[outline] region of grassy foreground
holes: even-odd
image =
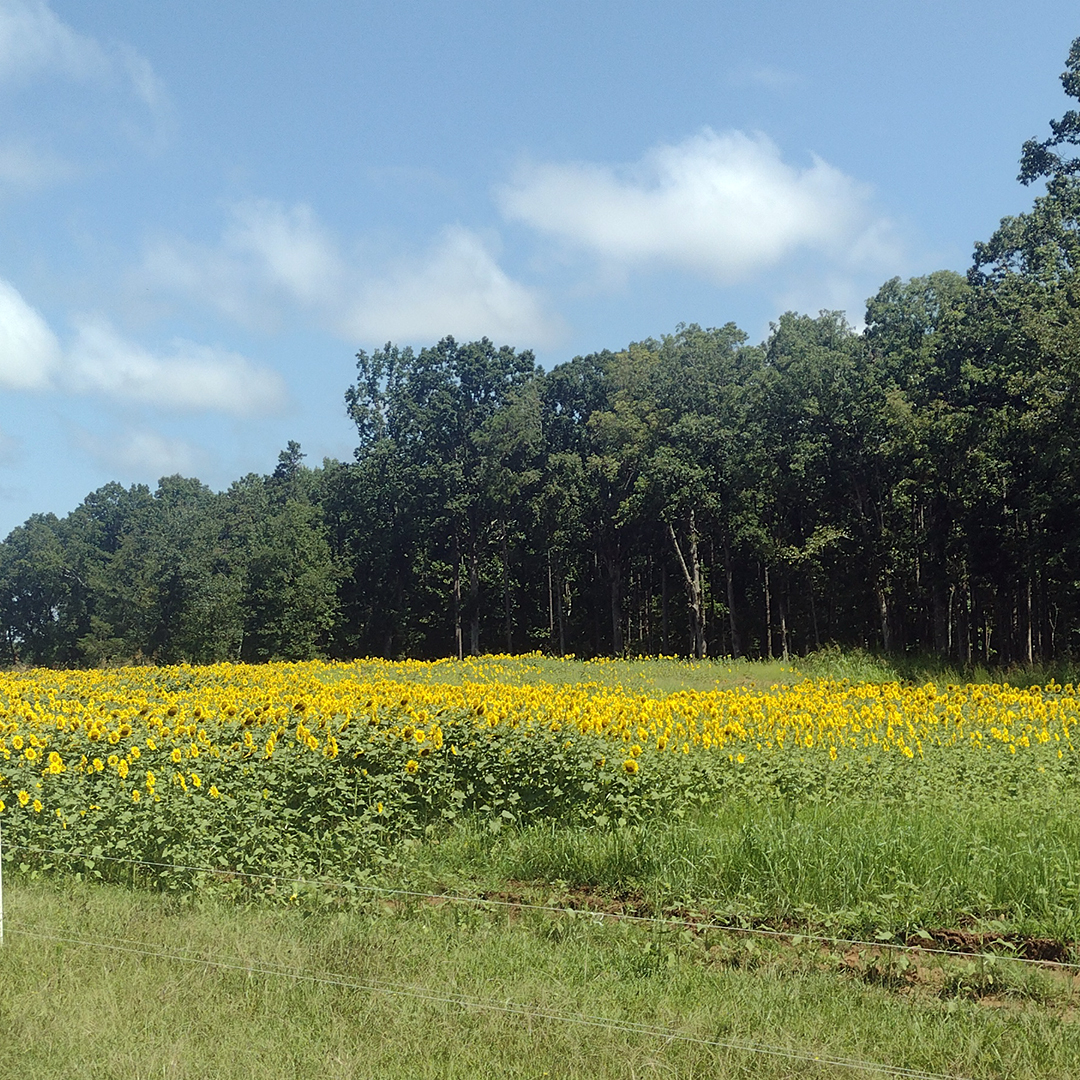
[[[747,941],[716,933],[701,935],[520,909],[476,909],[414,901],[314,914],[262,905],[247,909],[189,898],[183,901],[101,885],[20,882],[8,892],[8,941],[0,952],[0,1075],[15,1077],[495,1077],[811,1077],[896,1075],[888,1070],[849,1067],[839,1060],[972,1078],[1076,1076],[1080,1052],[1080,1025],[1071,1020],[1073,990],[1070,980],[1000,965],[993,997],[966,966],[926,962],[912,975],[845,951]]]
[[[7,861],[6,940],[0,958],[0,1077],[244,1077],[265,1074],[304,1077],[814,1077],[915,1074],[979,1078],[1080,1076],[1079,972],[1069,967],[1024,963],[1008,954],[1076,960],[1077,904],[1055,861],[1076,852],[1079,826],[1066,808],[1036,820],[1031,808],[1007,803],[998,818],[927,812],[898,817],[887,808],[860,803],[803,808],[733,805],[695,820],[604,830],[546,825],[491,832],[484,821],[459,821],[437,837],[402,843],[367,888],[214,874],[174,892],[88,881]],[[946,955],[899,947],[906,943],[973,950],[972,955]],[[716,922],[785,931],[782,937],[721,929]],[[814,934],[866,938],[872,945],[816,940]]]

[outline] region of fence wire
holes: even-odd
[[[96,941],[59,932],[54,928],[12,925],[9,920],[8,933],[82,947],[202,966],[207,968],[242,972],[249,975],[273,976],[393,997],[454,1006],[463,1009],[612,1031],[738,1053],[782,1059],[806,1065],[817,1065],[910,1080],[966,1080],[954,1074],[944,1074],[810,1051],[799,1048],[703,1037],[660,1026],[583,1014],[570,1014],[508,1001],[494,1001],[420,987],[390,984],[374,980],[362,980],[331,972],[314,972],[228,957],[202,956],[160,949],[147,942]]]
[[[104,861],[140,867],[182,871],[222,878],[241,878],[368,893],[393,898],[412,899],[479,907],[489,907],[591,918],[595,920],[680,927],[697,931],[711,930],[741,936],[757,937],[790,942],[794,940],[832,946],[846,946],[925,955],[996,961],[1004,960],[1033,967],[1080,971],[1080,963],[1020,956],[1009,953],[942,948],[936,946],[834,936],[798,930],[777,930],[674,915],[637,915],[626,912],[610,912],[586,908],[544,904],[515,899],[432,892],[366,883],[296,875],[244,871],[91,853],[8,844],[6,850],[82,860],[87,862]]]

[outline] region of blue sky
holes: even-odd
[[[358,351],[391,340],[420,347],[448,333],[534,349],[545,367],[590,351],[672,331],[679,322],[737,323],[757,342],[783,310],[843,309],[858,324],[865,300],[886,278],[968,266],[972,245],[1034,196],[1015,181],[1020,145],[1068,107],[1057,78],[1080,24],[1074,3],[1038,2],[686,2],[399,0],[394,3],[171,0],[0,0],[0,536],[38,510],[64,514],[105,481],[149,482],[178,471],[220,488],[247,471],[269,472],[286,440],[299,439],[311,460],[349,457],[355,441],[341,402]]]

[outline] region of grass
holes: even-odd
[[[9,847],[5,861],[7,942],[0,952],[0,1077],[598,1077],[761,1077],[889,1075],[888,1071],[852,1072],[832,1058],[973,1078],[1080,1076],[1080,1030],[1073,973],[1009,959],[1010,952],[1080,961],[1080,791],[1073,773],[1024,772],[1004,755],[920,769],[870,769],[862,782],[832,788],[808,768],[803,785],[735,788],[700,812],[684,808],[623,828],[540,824],[495,828],[500,821],[466,816],[399,843],[365,865],[339,865],[351,888],[204,874],[173,880],[119,864],[27,859]],[[721,660],[558,661],[537,657],[429,667],[408,676],[435,682],[598,683],[650,695],[733,686],[763,688],[812,676],[857,680],[964,682],[988,677],[911,658],[887,661],[869,654],[827,651],[787,664]],[[945,956],[889,947],[920,941],[1002,956]],[[479,903],[453,903],[364,889],[368,885],[479,898]],[[1015,670],[1013,684],[1070,680],[1068,671]],[[783,931],[780,938],[720,930],[709,922]],[[112,882],[82,880],[71,871],[104,873]],[[870,944],[827,943],[813,936],[857,938]],[[533,910],[529,904],[578,908],[578,913]],[[290,834],[298,845],[308,823],[298,821]],[[615,1022],[587,1026],[590,1015]]]
[[[1080,669],[1075,660],[1064,659],[1050,663],[991,665],[976,663],[969,665],[957,663],[934,654],[920,653],[883,655],[860,649],[842,649],[836,646],[830,646],[801,658],[792,658],[788,666],[800,674],[816,678],[847,679],[853,682],[872,682],[895,681],[903,683],[921,684],[930,681],[940,684],[966,684],[1007,683],[1017,687],[1044,686],[1052,682],[1077,685],[1080,681]]]
[[[179,895],[21,871],[8,857],[7,940],[0,957],[0,1076],[177,1077],[278,1075],[347,1077],[763,1077],[863,1075],[813,1058],[844,1058],[970,1078],[1080,1076],[1080,1026],[1071,971],[982,956],[944,956],[885,947],[910,942],[1021,952],[1032,942],[1077,942],[1080,912],[1072,861],[1080,847],[1080,816],[1068,805],[1036,807],[1006,799],[993,815],[957,805],[898,807],[865,802],[800,805],[732,803],[699,818],[613,830],[536,826],[492,833],[482,821],[463,821],[434,838],[402,845],[373,884],[489,899],[465,905],[391,893],[218,879]],[[705,925],[711,920],[784,929],[784,938],[730,932]],[[650,1026],[658,1035],[576,1023],[588,1016]],[[881,942],[859,945],[816,941],[814,932]],[[745,1049],[749,1043],[797,1055],[779,1058]],[[528,904],[577,908],[577,913],[531,909]],[[226,959],[227,969],[188,961]]]
[[[677,657],[649,657],[584,660],[536,655],[524,657],[483,657],[467,659],[464,666],[452,662],[424,670],[410,669],[407,679],[453,684],[478,680],[515,685],[594,683],[657,696],[684,690],[706,690],[745,687],[752,690],[768,690],[771,686],[790,684],[807,677],[864,682],[883,682],[955,684],[1005,682],[1020,688],[1054,682],[1080,684],[1080,666],[1068,659],[1046,664],[966,665],[928,653],[883,655],[862,649],[828,646],[802,657],[771,661],[726,657],[710,658],[698,661]]]
[[[1076,805],[1051,803],[1041,806],[1012,802],[977,808],[961,804],[900,806],[861,801],[798,807],[775,803],[731,803],[689,822],[663,821],[618,830],[542,825],[502,832],[496,839],[483,825],[462,823],[438,842],[419,846],[403,856],[400,881],[414,886],[476,893],[504,887],[504,882],[538,883],[541,890],[587,887],[613,898],[635,893],[650,912],[692,909],[750,925],[795,926],[815,931],[901,940],[921,932],[960,928],[975,933],[1080,942],[1080,819]]]
[[[462,663],[452,661],[424,667],[401,668],[404,680],[456,685],[479,681],[512,685],[557,685],[593,684],[653,695],[660,695],[685,690],[710,690],[744,686],[749,689],[766,690],[773,685],[794,683],[804,676],[792,663],[756,661],[728,657],[697,661],[676,657],[581,660],[573,657],[560,658],[535,654],[522,657],[499,656],[468,658]],[[371,665],[370,671],[362,660],[357,666],[333,671],[329,678],[350,678],[372,674],[383,677],[385,669],[381,663]]]
[[[876,958],[746,942],[525,911],[495,912],[416,902],[314,914],[264,905],[246,908],[193,898],[184,901],[107,886],[18,881],[8,894],[8,939],[0,954],[0,1075],[18,1077],[375,1077],[824,1077],[862,1074],[819,1059],[843,1058],[968,1077],[1058,1077],[1076,1075],[1080,1052],[1080,1025],[1071,1019],[1072,985],[1036,973],[1000,974],[987,992],[986,974],[953,967],[890,976]],[[589,1016],[648,1026],[656,1035],[582,1023]],[[231,959],[232,969],[185,962],[177,956]],[[139,948],[140,953],[75,943],[62,938]],[[786,1058],[739,1048],[750,1044],[792,1055]],[[507,1002],[524,1006],[524,1013],[505,1012]],[[304,977],[330,974],[336,981],[320,982]],[[449,1000],[456,994],[487,1009]]]
[[[912,799],[835,798],[825,801],[732,799],[684,818],[663,815],[637,825],[602,828],[544,822],[491,830],[496,821],[466,816],[423,837],[408,838],[358,866],[332,858],[320,875],[338,884],[304,890],[304,904],[340,904],[372,885],[474,896],[507,889],[545,898],[584,888],[615,901],[633,893],[638,908],[650,914],[690,910],[725,922],[894,941],[952,930],[1017,944],[1030,939],[1046,940],[1043,953],[1080,960],[1080,798],[1062,790],[1039,797],[990,799],[967,790],[962,796]],[[243,903],[283,899],[293,892],[293,879],[244,878],[227,871],[204,873],[175,872],[79,855],[37,855],[8,841],[6,866],[26,873],[72,875],[175,892],[211,891]],[[287,865],[277,873],[305,875]]]

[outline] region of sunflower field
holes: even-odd
[[[29,672],[0,674],[0,826],[5,846],[22,848],[21,865],[51,866],[65,853],[80,853],[79,872],[107,876],[109,856],[237,873],[350,874],[376,863],[400,841],[434,835],[462,817],[493,831],[545,820],[604,829],[658,818],[675,819],[736,799],[799,804],[850,799],[907,801],[978,792],[980,799],[1075,790],[1078,772],[1072,735],[1080,720],[1080,695],[1071,684],[1018,689],[1007,685],[907,685],[806,679],[761,690],[747,687],[669,691],[614,685],[598,664],[595,678],[562,684],[539,677],[530,658],[490,657],[481,661],[312,663]],[[163,868],[157,876],[179,885],[194,872]]]

